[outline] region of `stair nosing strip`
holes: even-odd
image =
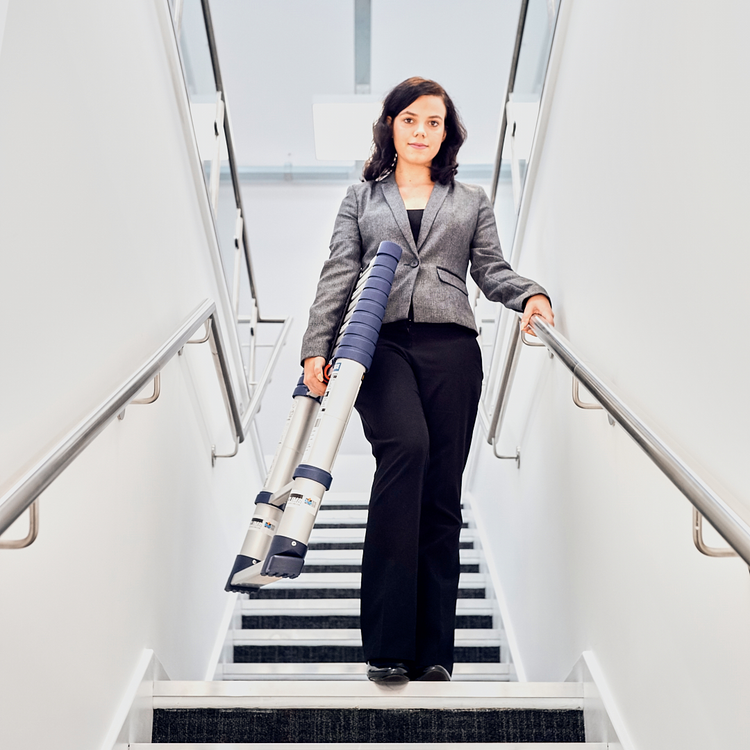
[[[167,744],[131,743],[127,746],[132,750],[156,750],[160,748],[176,750],[397,750],[404,747],[404,743],[171,743]],[[608,743],[545,743],[541,742],[521,743],[513,742],[509,743],[440,743],[441,750],[607,750]],[[435,743],[408,743],[409,750],[434,750]]]

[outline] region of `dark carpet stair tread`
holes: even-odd
[[[362,542],[312,542],[309,546],[309,550],[361,550],[364,546]],[[459,542],[459,549],[474,549],[474,542],[468,541]]]
[[[326,510],[368,510],[368,504],[335,504],[337,503],[329,504],[325,503],[322,507]],[[465,506],[461,504],[461,509],[463,510]]]
[[[234,645],[234,663],[324,663],[361,662],[365,660],[362,648],[358,646],[345,646],[327,645],[323,646],[289,645]],[[454,650],[454,661],[464,663],[500,663],[500,648],[496,646],[457,646]]]
[[[343,528],[350,529],[366,529],[366,523],[353,523],[349,524],[331,523],[316,523],[313,528],[317,530],[326,529],[339,529]],[[461,524],[461,529],[468,529],[469,527],[468,521]]]
[[[265,599],[336,599],[359,598],[360,592],[359,588],[331,589],[311,589],[277,588],[271,586],[262,588],[250,598]],[[458,599],[485,599],[485,590],[481,588],[465,588],[458,591]]]
[[[348,529],[366,529],[366,524],[360,524],[356,523],[341,525],[343,524],[325,523],[316,523],[313,528],[317,530],[326,529],[339,529],[343,528]]]
[[[277,588],[268,587],[260,589],[254,597],[260,600],[283,599],[343,599],[360,598],[360,593],[359,589],[344,588],[345,589],[311,589]]]
[[[153,724],[153,742],[158,743],[229,743],[252,742],[279,743],[283,742],[332,743],[495,742],[499,743],[522,742],[584,742],[583,712],[578,710],[554,709],[373,709],[369,708],[351,709],[203,709],[155,709]]]
[[[341,629],[360,629],[360,616],[334,615],[242,615],[242,629]],[[458,615],[456,619],[456,629],[491,629],[493,625],[493,619],[491,615]]]
[[[304,567],[304,572],[309,573],[349,573],[347,572],[357,573],[361,573],[361,565],[313,565],[306,564]],[[462,564],[460,567],[460,573],[480,573],[479,564]]]

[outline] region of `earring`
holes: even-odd
[[[394,170],[397,162],[398,154],[396,153],[389,167],[385,169],[385,170],[380,176],[376,178],[375,182],[380,182],[390,175]]]

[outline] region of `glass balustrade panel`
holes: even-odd
[[[530,156],[537,125],[543,88],[560,4],[560,0],[529,0],[517,65],[513,89],[509,95],[505,113],[507,122],[502,148],[500,168],[496,188],[494,208],[502,247],[506,257],[513,263],[513,250],[520,205],[525,186]],[[489,411],[493,410],[499,384],[501,358],[505,351],[512,328],[515,324],[515,314],[496,306],[497,319],[492,326],[495,332],[495,343],[489,365],[485,364],[485,386],[484,401]],[[484,312],[487,318],[491,317],[490,312]],[[491,326],[487,322],[488,334]]]
[[[529,0],[527,13],[517,66],[514,86],[506,106],[507,125],[502,150],[501,165],[496,193],[495,208],[500,236],[506,255],[510,256],[515,236],[516,224],[538,117],[541,98],[560,0]]]
[[[206,188],[209,189],[210,171],[215,149],[216,133],[215,122],[221,111],[217,103],[218,97],[202,6],[200,0],[183,0],[179,23],[179,47],[190,103],[194,129],[203,166]]]

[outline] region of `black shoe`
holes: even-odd
[[[401,684],[407,682],[409,678],[407,668],[405,664],[400,662],[388,663],[383,663],[377,662],[378,666],[374,666],[368,662],[367,667],[367,676],[370,681],[380,684],[391,686]]]
[[[434,665],[421,669],[417,669],[411,679],[418,681],[451,681],[451,674],[441,665]]]

